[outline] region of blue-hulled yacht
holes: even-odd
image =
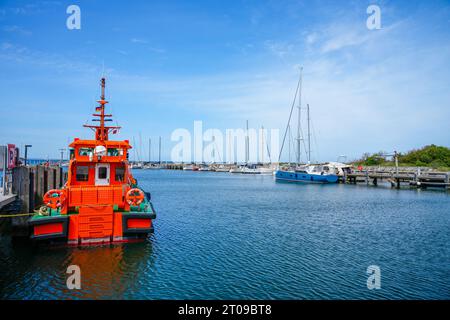
[[[276,180],[279,180],[291,182],[316,183],[338,183],[338,176],[335,172],[331,171],[329,167],[325,165],[308,165],[297,169],[276,170],[275,175]]]
[[[311,160],[310,123],[309,104],[307,104],[308,141],[308,147],[307,156],[308,164],[300,165],[301,145],[303,141],[301,130],[301,100],[302,78],[302,67],[300,71],[300,76],[291,109],[288,124],[284,135],[282,149],[281,147],[279,161],[280,163],[281,154],[288,131],[290,132],[290,123],[297,97],[298,95],[298,118],[296,142],[297,148],[297,164],[291,167],[281,168],[275,172],[275,179],[281,181],[295,182],[312,183],[337,183],[339,170],[338,166],[330,165],[311,165]]]

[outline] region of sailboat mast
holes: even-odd
[[[288,163],[289,163],[288,167],[292,166],[291,165],[291,138],[292,134],[291,133],[291,128],[289,124],[288,127],[289,132],[288,141]]]
[[[159,157],[158,155],[159,160],[159,164],[161,167],[161,136],[159,136]]]
[[[300,79],[298,107],[298,114],[297,133],[297,139],[296,137],[297,143],[297,164],[300,165],[301,155],[301,101],[302,81],[302,77],[303,67],[301,67],[300,70]]]
[[[248,164],[249,160],[249,141],[248,124],[248,120],[246,120],[246,136],[245,145],[246,149],[245,154],[245,164]]]
[[[149,160],[148,160],[150,164],[151,160],[151,138],[149,138],[149,150],[148,148],[149,154]]]
[[[310,111],[309,104],[307,104],[307,112],[308,130],[308,165],[311,161],[311,142],[310,125]]]
[[[265,153],[264,149],[265,145],[264,140],[264,126],[261,126],[261,154],[262,157],[261,161],[263,165],[264,163],[264,151]]]
[[[133,135],[134,154],[134,161],[137,161],[137,150],[136,145],[135,138]]]
[[[227,135],[228,145],[228,153],[227,157],[229,161],[227,162],[230,164],[234,163],[233,162],[233,160],[231,156],[231,145],[230,136],[230,132],[228,131],[227,133],[228,137]]]

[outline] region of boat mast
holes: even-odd
[[[264,126],[261,126],[261,154],[262,157],[261,161],[263,165],[264,163],[264,151],[265,153],[264,148],[265,144],[264,143]]]
[[[100,123],[101,131],[100,136],[100,140],[107,140],[107,137],[105,137],[105,123],[104,125],[105,118],[105,112],[104,114],[105,108],[105,102],[106,104],[105,97],[105,78],[101,78],[101,99],[99,102],[101,105]]]
[[[133,145],[135,146],[134,151],[134,161],[136,162],[138,161],[138,157],[135,138],[133,135]]]
[[[302,81],[302,75],[303,67],[301,67],[300,70],[300,78],[298,107],[298,114],[297,133],[297,139],[296,137],[297,143],[297,164],[300,165],[301,155],[301,101]]]
[[[292,144],[291,138],[292,134],[291,133],[291,128],[289,124],[288,127],[289,132],[288,143],[288,167],[292,166],[291,165],[291,142]]]
[[[107,141],[108,139],[109,133],[116,134],[120,128],[119,126],[106,126],[104,122],[110,122],[113,120],[109,118],[113,116],[110,114],[105,114],[105,105],[109,102],[105,100],[105,80],[104,76],[101,80],[101,95],[100,100],[96,101],[101,105],[97,107],[96,106],[95,111],[99,113],[95,113],[91,115],[100,119],[95,118],[91,121],[100,122],[100,125],[89,125],[87,124],[83,126],[91,129],[95,131],[95,139],[101,141]]]
[[[161,136],[159,136],[159,166],[161,166]]]
[[[282,152],[286,141],[286,138],[289,132],[290,137],[291,137],[290,133],[291,127],[292,126],[290,126],[293,113],[298,92],[301,84],[302,76],[302,72],[301,73],[300,71],[300,76],[298,82],[295,92],[294,98],[291,105],[289,116],[284,134],[283,136],[282,145],[279,152],[278,159],[278,163],[280,163],[281,159]],[[303,69],[304,68],[301,68],[301,72]],[[294,147],[295,149],[295,144]]]
[[[142,160],[143,162],[145,157],[142,149],[142,136],[140,131],[139,133],[139,154],[142,155]]]
[[[310,111],[309,104],[307,104],[307,111],[308,131],[308,164],[310,164],[311,160],[311,142],[310,125]]]
[[[245,148],[246,146],[245,155],[245,164],[247,165],[249,161],[249,138],[248,129],[248,120],[246,120],[246,133]]]
[[[151,138],[149,138],[149,163],[151,163]]]

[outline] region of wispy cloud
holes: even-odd
[[[91,63],[88,63],[80,60],[75,57],[71,57],[55,53],[51,53],[30,49],[27,47],[8,42],[4,42],[0,44],[0,62],[3,61],[13,62],[21,64],[26,64],[38,67],[43,67],[58,72],[64,72],[75,71],[85,73],[95,72],[100,73],[101,71],[101,65],[97,66]],[[108,72],[112,73],[114,70],[110,68]]]
[[[162,48],[153,46],[148,46],[146,47],[150,52],[161,54],[166,52],[166,50]],[[129,40],[133,43],[138,44],[145,45],[149,44],[148,40],[140,38],[132,38]]]
[[[153,52],[156,53],[157,53],[161,54],[166,52],[166,50],[161,48],[155,47],[149,47],[148,49]]]
[[[276,41],[272,40],[267,40],[264,42],[264,46],[273,54],[279,57],[279,58],[283,58],[288,55],[291,54],[295,46],[295,44],[293,43]]]
[[[6,32],[20,34],[18,35],[23,35],[28,36],[32,34],[32,32],[21,27],[16,25],[13,25],[9,26],[4,26],[1,30]]]
[[[149,42],[147,40],[138,38],[132,38],[129,40],[133,43],[146,44]]]
[[[324,30],[320,36],[316,35],[315,43],[322,39],[321,47],[320,49],[321,53],[328,53],[350,47],[355,47],[363,45],[369,41],[374,41],[389,34],[389,32],[402,25],[403,21],[400,21],[396,23],[379,30],[369,30],[361,26],[362,23],[333,25]]]

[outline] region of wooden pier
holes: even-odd
[[[28,213],[32,213],[42,202],[43,196],[48,190],[61,188],[64,184],[66,180],[66,176],[60,166],[54,166],[39,165],[35,166],[19,166],[12,169],[12,177],[11,186],[6,195],[2,194],[0,205],[0,212],[3,217],[0,221],[0,224],[6,223],[11,226],[11,233],[14,239],[24,238],[28,238],[28,226],[27,222],[29,218]]]
[[[15,201],[17,197],[15,194],[5,192],[3,188],[0,188],[0,213],[2,209],[2,208],[7,206]]]
[[[400,188],[402,184],[406,184],[409,186],[419,188],[441,188],[450,189],[450,172],[437,172],[431,171],[421,172],[421,170],[399,170],[394,168],[390,170],[384,169],[369,169],[347,173],[345,173],[340,178],[340,183],[349,183],[351,184],[364,183],[368,185],[378,185],[379,182],[386,181],[390,183],[393,188]]]
[[[0,198],[1,202],[0,211],[3,211],[6,206],[16,200],[18,200],[20,205],[19,211],[22,213],[26,213],[33,212],[36,206],[41,205],[43,195],[50,189],[60,188],[64,185],[66,178],[61,167],[57,166],[52,166],[38,165],[36,166],[18,166],[12,170],[12,175],[11,188],[7,194],[3,194]]]
[[[163,164],[160,166],[164,169],[175,170],[183,170],[183,167],[184,165],[180,163],[165,163],[167,164]]]

